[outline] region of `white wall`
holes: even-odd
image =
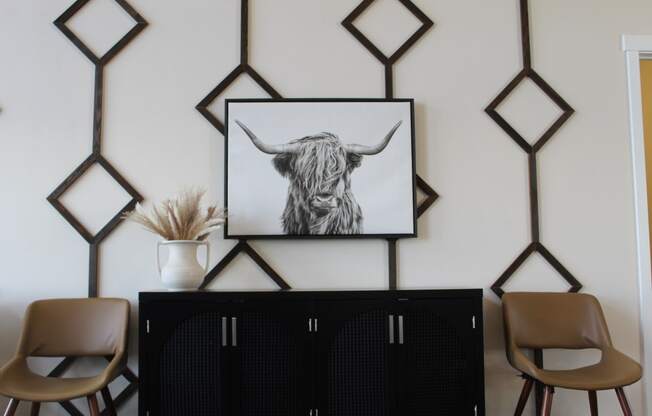
[[[482,111],[520,68],[518,1],[417,1],[418,6],[437,24],[396,66],[396,96],[417,98],[418,171],[442,196],[419,222],[420,238],[399,243],[400,286],[405,288],[488,287],[525,246],[529,238],[526,156]],[[619,49],[620,33],[650,33],[651,2],[641,0],[537,0],[531,6],[534,67],[578,112],[540,153],[540,186],[542,239],[551,251],[602,301],[617,346],[635,358],[639,356],[637,287],[635,274],[633,202],[627,126],[624,56]],[[44,199],[91,151],[92,65],[51,23],[72,0],[0,2],[0,171],[1,177],[0,232],[0,362],[11,357],[25,305],[37,298],[85,296],[87,282],[87,244]],[[104,155],[148,200],[162,199],[188,184],[208,187],[212,199],[222,202],[223,137],[193,108],[238,62],[238,0],[196,0],[187,2],[131,0],[132,5],[151,23],[106,69]],[[383,93],[382,67],[339,23],[357,4],[358,0],[251,0],[251,63],[282,95],[290,97],[381,97]],[[382,241],[254,242],[254,246],[296,288],[384,288],[387,279],[385,245]],[[100,294],[104,296],[122,296],[136,302],[138,291],[160,288],[153,257],[155,238],[129,223],[118,228],[102,246]],[[499,301],[486,289],[486,386],[488,415],[511,414],[521,382],[504,359]],[[112,186],[100,185],[102,175],[94,175],[72,190],[67,201],[87,224],[102,223],[121,196]],[[393,44],[414,26],[392,10],[393,0],[379,0],[378,13],[363,24],[379,43]],[[214,288],[267,288],[273,285],[246,257],[241,258],[215,283]],[[511,288],[562,288],[561,281],[550,267],[534,258],[517,275]],[[106,43],[115,27],[124,28],[124,22],[108,18],[89,23],[74,22],[80,33]],[[587,413],[586,393],[558,391],[555,412],[577,415]],[[525,95],[509,109],[513,116],[535,121],[543,109]],[[603,414],[618,414],[614,393],[599,394]],[[234,244],[217,236],[213,240],[213,263]],[[628,389],[635,414],[641,414],[641,390],[638,385]],[[560,358],[549,358],[549,365],[578,365],[585,357]],[[81,363],[76,373],[92,372],[93,364]],[[64,414],[57,406],[47,406],[45,415]],[[136,414],[134,399],[123,414]],[[99,13],[105,0],[93,0]],[[137,368],[134,349],[131,367]],[[247,94],[256,88],[240,87]]]

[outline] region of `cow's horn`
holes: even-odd
[[[265,143],[259,139],[257,137],[254,133],[247,128],[244,124],[237,120],[235,121],[251,140],[254,145],[261,151],[268,154],[294,153],[297,146],[292,144],[278,144],[274,145]]]
[[[375,155],[383,151],[388,144],[394,134],[399,127],[403,123],[400,120],[389,132],[382,141],[378,144],[374,146],[370,146],[357,144],[351,144],[345,145],[345,148],[348,153],[354,153],[362,155]]]

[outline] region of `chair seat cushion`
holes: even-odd
[[[69,400],[87,396],[101,390],[106,384],[106,377],[102,374],[94,377],[74,378],[60,378],[46,377],[33,373],[29,368],[25,360],[19,359],[13,361],[0,370],[0,394],[23,401],[42,402],[53,402]]]
[[[624,354],[612,348],[602,350],[602,357],[599,363],[593,365],[570,370],[552,370],[538,369],[534,371],[527,371],[529,375],[547,385],[569,389],[584,390],[606,390],[629,385],[635,383],[641,378],[642,372],[641,366],[636,362]]]

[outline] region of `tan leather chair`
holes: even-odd
[[[59,402],[83,397],[87,398],[91,415],[100,415],[96,393],[101,390],[109,414],[115,415],[115,410],[107,385],[120,374],[126,365],[129,312],[129,302],[121,299],[65,299],[36,301],[28,307],[16,355],[10,362],[0,369],[0,394],[11,399],[4,416],[13,416],[20,401],[32,401],[32,415],[38,415],[41,402]],[[30,371],[27,364],[27,357],[113,357],[102,373],[96,376],[79,378],[55,378],[40,376]]]
[[[541,407],[541,415],[550,416],[554,387],[588,391],[592,416],[598,416],[596,391],[612,389],[616,391],[623,413],[627,416],[632,414],[624,392],[623,387],[637,382],[641,377],[642,371],[639,364],[627,356],[613,348],[607,325],[600,305],[596,297],[586,294],[564,293],[508,293],[503,296],[503,308],[507,358],[512,366],[523,373],[525,383],[515,412],[516,416],[521,415],[534,383],[538,382],[544,385],[544,395]],[[545,348],[568,349],[599,349],[602,354],[601,360],[596,364],[572,370],[547,370],[539,368],[523,353],[522,349],[547,349]]]

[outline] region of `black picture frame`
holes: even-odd
[[[229,105],[233,103],[366,103],[409,103],[410,115],[410,128],[411,182],[412,212],[412,233],[373,233],[351,234],[273,234],[230,234],[228,217],[224,226],[224,238],[238,240],[309,240],[332,239],[383,239],[394,240],[406,238],[414,238],[418,236],[417,226],[418,208],[416,196],[416,145],[414,99],[410,98],[290,98],[238,98],[238,99],[225,99],[225,112],[224,135],[225,139],[224,156],[224,197],[225,209],[229,209],[229,129]]]

